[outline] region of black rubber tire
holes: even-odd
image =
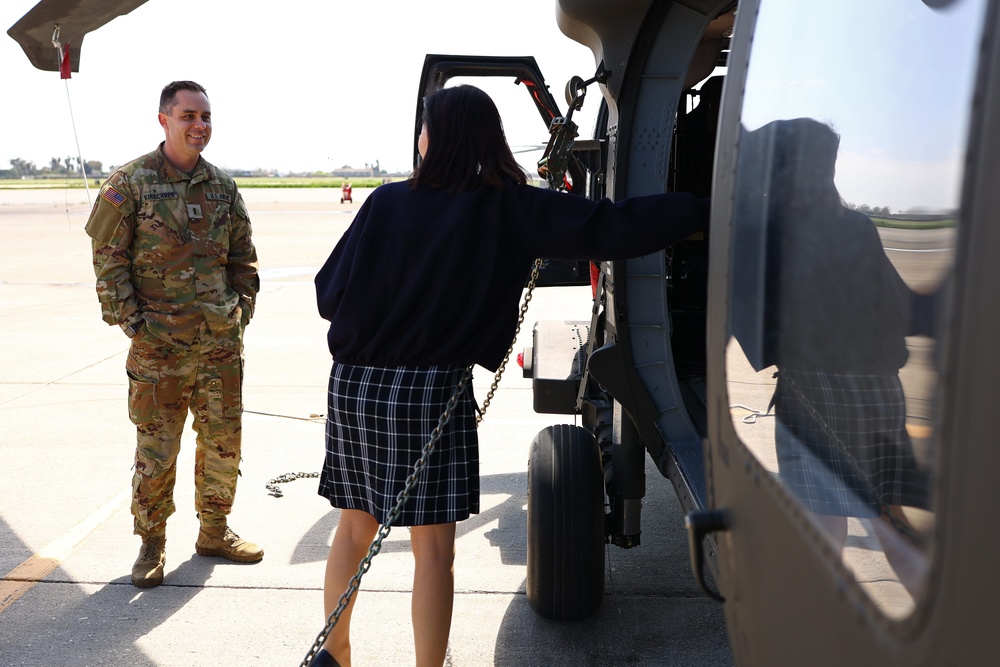
[[[540,616],[555,620],[579,620],[589,617],[599,608],[604,592],[605,571],[604,484],[599,446],[594,436],[583,428],[564,424],[547,427],[537,434],[531,445],[528,468],[527,539],[527,568],[526,591],[529,603]]]

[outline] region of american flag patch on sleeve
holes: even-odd
[[[110,186],[106,186],[100,196],[114,205],[119,208],[125,200],[125,196],[119,192],[114,188]]]

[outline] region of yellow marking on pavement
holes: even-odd
[[[131,488],[127,488],[113,498],[62,536],[44,547],[5,575],[0,581],[0,614],[55,569],[117,511],[123,508],[131,498]]]

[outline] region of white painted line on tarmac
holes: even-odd
[[[44,547],[8,573],[0,581],[0,614],[17,600],[54,570],[97,530],[117,512],[130,507],[132,490],[128,487],[108,501],[101,507],[62,536]]]

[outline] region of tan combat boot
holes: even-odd
[[[196,550],[199,555],[206,556],[219,556],[235,562],[249,563],[260,561],[263,557],[263,549],[257,545],[241,538],[226,525],[215,527],[202,526],[196,542]]]
[[[133,566],[131,576],[131,582],[134,586],[142,588],[151,588],[161,584],[164,576],[165,558],[165,535],[154,535],[152,536],[143,536],[139,555]]]

